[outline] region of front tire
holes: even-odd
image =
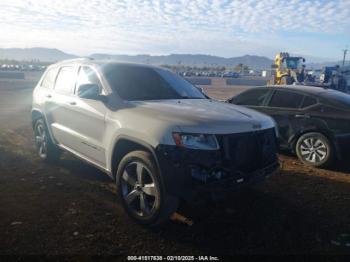
[[[50,137],[47,127],[44,120],[43,119],[39,119],[35,122],[34,129],[35,142],[38,155],[41,159],[47,162],[51,162],[56,161],[59,157],[61,152],[53,142]]]
[[[120,161],[116,176],[116,181],[118,190],[118,194],[124,208],[130,217],[137,221],[138,223],[146,225],[157,225],[169,219],[170,215],[176,211],[178,203],[177,199],[169,196],[163,187],[160,178],[160,174],[151,154],[145,151],[133,151],[128,154]]]
[[[316,167],[326,167],[331,165],[334,161],[334,156],[335,154],[333,146],[327,137],[320,133],[314,132],[310,132],[312,133],[307,133],[301,136],[298,140],[296,144],[296,152],[299,160],[305,164]]]

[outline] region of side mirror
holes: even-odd
[[[78,87],[78,96],[81,98],[88,99],[99,100],[100,94],[100,88],[98,85],[94,84],[83,84]]]

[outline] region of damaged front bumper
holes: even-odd
[[[226,193],[232,191],[232,188],[238,188],[243,186],[252,185],[262,181],[267,177],[279,171],[280,166],[278,162],[276,162],[264,168],[258,170],[254,172],[246,174],[239,172],[235,172],[229,176],[223,179],[215,181],[211,181],[209,184],[205,183],[196,183],[195,187],[197,192],[201,193],[204,192],[211,193],[215,193],[219,192]]]
[[[259,142],[253,145],[249,145],[249,141],[254,141],[250,136],[246,141],[241,137],[234,136],[233,141],[242,141],[242,145],[236,142],[231,143],[225,138],[219,138],[220,150],[196,150],[167,145],[161,145],[157,147],[156,153],[165,188],[169,194],[186,200],[190,200],[203,193],[225,194],[243,186],[250,185],[259,182],[279,169],[279,164],[277,156],[277,148],[274,134],[267,145],[263,145]]]

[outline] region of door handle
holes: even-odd
[[[51,94],[47,94],[46,97],[48,98],[52,98],[52,95]]]
[[[67,103],[70,105],[74,105],[78,104],[74,101],[72,101]]]
[[[310,118],[310,116],[306,114],[296,114],[295,117],[298,118]]]

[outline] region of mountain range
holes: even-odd
[[[0,48],[0,59],[7,59],[21,61],[26,61],[39,60],[43,62],[53,62],[61,60],[74,58],[78,56],[76,56],[71,54],[68,54],[62,51],[57,49],[46,48],[42,48],[38,47],[40,48],[23,48],[25,49],[17,48]]]
[[[232,67],[241,63],[255,69],[269,69],[274,60],[263,56],[249,55],[227,58],[217,56],[198,54],[175,54],[154,56],[150,55],[123,55],[101,54],[97,53],[88,56],[97,59],[112,59],[118,61],[128,62],[143,63],[158,65],[166,64],[169,65],[179,65],[202,66],[221,66]],[[62,60],[79,57],[73,54],[69,54],[57,49],[45,48],[36,47],[38,48],[26,48],[22,49],[18,48],[0,48],[0,59],[6,59],[22,61],[27,61],[38,60],[42,62],[54,62]],[[317,68],[327,65],[332,65],[337,64],[334,62],[318,63],[309,64],[310,67]]]
[[[98,59],[111,59],[119,61],[133,62],[140,63],[146,63],[158,65],[164,64],[171,65],[180,65],[203,66],[225,66],[232,67],[237,65],[241,63],[255,69],[269,68],[273,61],[269,58],[260,56],[248,55],[238,57],[226,58],[216,56],[197,54],[174,54],[158,56],[144,55],[128,56],[130,55],[119,55],[97,54],[92,54],[91,57]]]

